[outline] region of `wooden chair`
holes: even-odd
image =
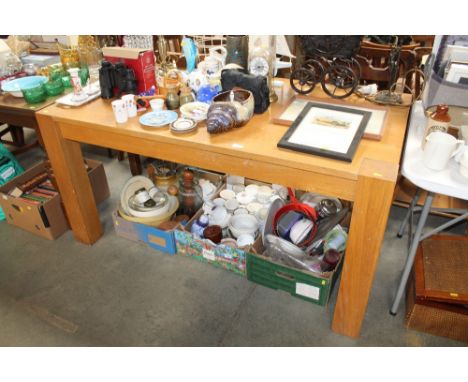
[[[362,45],[356,57],[356,58],[361,66],[361,81],[368,83],[377,83],[380,90],[389,88],[390,76],[389,56],[390,58],[391,47],[382,45],[378,48],[373,46],[369,46],[369,44],[380,45],[366,42],[367,43]],[[400,52],[399,72],[399,76],[405,76],[409,71],[418,67],[417,56],[412,46],[408,50],[405,45]],[[412,90],[414,86],[414,79],[412,74],[408,74],[406,80],[406,86],[407,84]]]

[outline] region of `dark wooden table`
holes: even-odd
[[[22,98],[18,98],[7,93],[5,94],[0,94],[0,124],[3,123],[8,125],[7,129],[8,129],[12,137],[12,141],[8,141],[1,139],[2,143],[12,144],[16,148],[12,151],[15,155],[26,151],[41,144],[42,146],[42,141],[36,117],[36,112],[43,109],[48,106],[52,105],[59,96],[55,97],[49,97],[46,101],[36,104],[29,104]],[[34,142],[29,144],[25,144],[24,133],[23,128],[28,128],[36,130],[37,140]]]
[[[0,132],[0,142],[15,146],[15,149],[11,151],[14,155],[19,154],[39,145],[43,146],[42,139],[36,117],[36,112],[44,109],[54,104],[56,100],[64,95],[63,94],[53,97],[49,97],[43,102],[36,104],[29,104],[22,98],[15,97],[7,93],[5,94],[0,94],[0,124],[6,124],[9,126]],[[138,175],[142,173],[142,167],[139,155],[128,153],[130,168],[132,175]],[[23,128],[30,128],[35,130],[37,138],[33,143],[26,144],[24,137],[24,133]],[[1,138],[2,132],[6,132],[7,129],[12,137],[12,142]],[[124,152],[119,152],[118,159],[123,160],[124,156]],[[112,152],[109,148],[109,156],[112,156]]]

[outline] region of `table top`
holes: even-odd
[[[441,171],[435,171],[428,168],[422,163],[423,151],[421,147],[421,143],[425,132],[426,119],[422,102],[419,101],[413,105],[411,114],[407,139],[402,167],[402,175],[416,185],[424,190],[457,198],[468,200],[468,179],[463,177],[458,170],[458,164],[452,157],[447,168]]]
[[[260,115],[256,115],[243,127],[219,134],[212,135],[207,132],[204,124],[201,124],[196,132],[186,135],[173,135],[168,128],[153,128],[142,126],[138,121],[139,116],[131,119],[126,124],[116,124],[109,100],[98,99],[79,108],[67,108],[57,104],[39,112],[66,124],[79,125],[79,129],[86,129],[91,141],[93,134],[116,134],[143,138],[151,141],[168,143],[194,148],[198,150],[231,155],[237,159],[256,160],[323,174],[332,174],[343,178],[356,180],[363,160],[368,159],[384,163],[391,169],[389,177],[396,181],[397,172],[393,169],[398,168],[405,135],[409,108],[389,107],[385,130],[381,141],[362,139],[351,163],[341,161],[279,148],[277,144],[289,127],[272,123],[270,119],[277,117],[294,94],[287,82],[283,80],[284,84],[282,90],[278,90],[279,101],[273,104],[268,111]],[[343,101],[343,106],[352,105],[371,108],[374,104],[354,95]],[[324,102],[331,99],[318,87],[311,94],[311,101],[315,99]],[[157,145],[155,145],[155,155],[157,155]]]
[[[66,94],[66,92],[57,96],[49,97],[43,102],[35,104],[28,104],[23,97],[15,97],[8,93],[0,94],[0,110],[10,110],[28,112],[34,113],[46,107],[55,103],[56,99],[60,98]]]

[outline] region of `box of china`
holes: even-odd
[[[177,252],[179,254],[194,258],[199,261],[208,263],[213,265],[233,272],[246,277],[247,254],[252,251],[253,245],[248,245],[240,248],[225,244],[215,244],[210,240],[198,237],[191,233],[192,226],[205,211],[201,208],[182,230],[175,230],[175,236]],[[241,177],[234,177],[242,180],[243,185],[247,186],[253,184],[260,186],[264,186],[269,185],[265,183],[249,179],[245,179]],[[228,184],[230,176],[227,176],[228,182],[218,193],[215,198],[225,189],[232,189],[232,185]],[[256,241],[261,240],[261,235],[258,231]]]

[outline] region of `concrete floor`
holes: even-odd
[[[256,285],[237,275],[181,256],[170,256],[151,249],[144,244],[132,242],[117,236],[113,230],[111,214],[117,207],[120,188],[130,176],[128,163],[107,158],[105,149],[85,145],[84,150],[87,157],[104,161],[112,197],[98,207],[105,229],[105,235],[94,246],[87,246],[74,241],[71,230],[53,242],[36,236],[0,221],[0,346],[464,346],[464,343],[404,329],[404,302],[396,318],[389,315],[389,306],[404,263],[406,240],[394,237],[405,210],[396,207],[392,209],[360,339],[351,339],[332,332],[330,326],[336,299],[337,287],[333,293],[328,307],[323,308],[292,297],[288,294]],[[19,160],[26,168],[43,158],[42,152],[38,149],[19,156]],[[430,217],[431,225],[442,219]],[[463,227],[458,226],[453,231],[460,232]]]

